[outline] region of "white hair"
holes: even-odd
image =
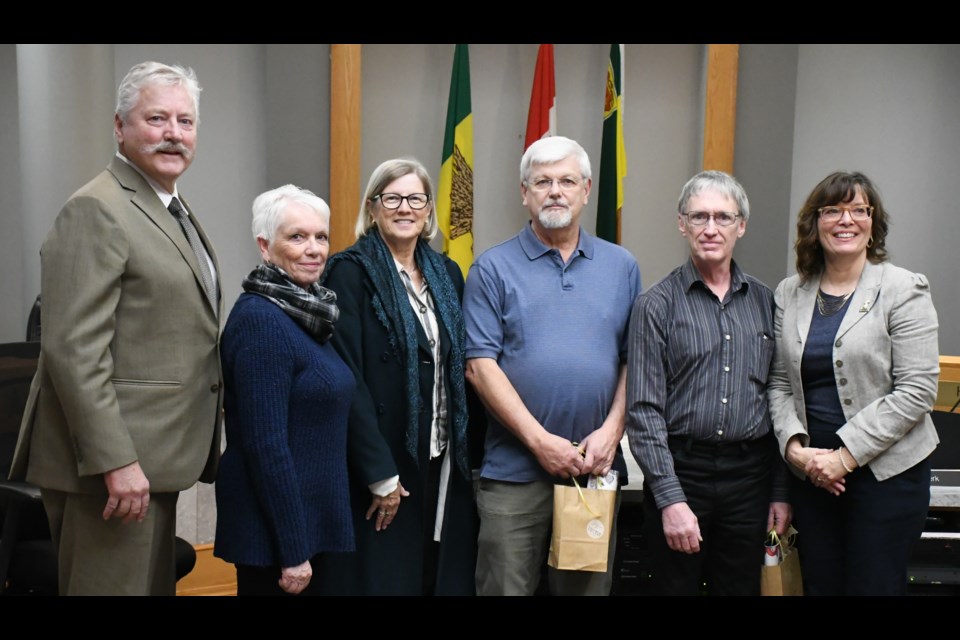
[[[735,202],[744,222],[748,221],[750,214],[749,200],[743,187],[733,176],[721,171],[711,170],[699,173],[690,179],[683,187],[678,202],[678,213],[685,213],[689,200],[707,189],[712,189]]]
[[[271,244],[276,232],[283,220],[283,215],[287,205],[293,202],[307,205],[322,217],[329,226],[330,210],[325,201],[310,191],[288,184],[261,194],[254,199],[252,207],[253,216],[252,229],[254,239],[262,238]]]
[[[562,136],[552,136],[535,141],[525,152],[522,157],[520,167],[521,182],[527,182],[534,167],[539,166],[558,163],[573,155],[579,163],[581,176],[585,181],[591,179],[591,167],[589,158],[586,152],[580,144],[573,140]]]
[[[128,72],[119,85],[117,95],[116,113],[123,122],[127,122],[127,116],[136,106],[139,100],[141,90],[145,87],[153,85],[174,86],[184,86],[193,101],[195,122],[199,123],[199,99],[202,89],[198,82],[196,74],[192,68],[175,65],[168,65],[153,61],[146,61],[133,66]]]

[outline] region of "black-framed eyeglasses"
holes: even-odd
[[[840,220],[843,216],[844,211],[848,211],[853,220],[864,220],[871,217],[874,210],[874,206],[865,205],[839,206],[828,206],[819,208],[818,213],[821,219],[827,222],[835,222]]]
[[[713,213],[702,211],[692,211],[683,213],[690,225],[695,226],[706,226],[711,218],[712,218],[717,226],[725,227],[733,225],[743,214],[722,211]]]
[[[423,193],[415,193],[404,196],[394,193],[384,193],[374,197],[374,199],[379,199],[383,207],[391,210],[398,209],[404,200],[406,200],[410,208],[416,210],[420,210],[426,207],[430,200],[430,196]]]

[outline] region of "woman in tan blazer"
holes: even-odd
[[[799,214],[796,247],[798,274],[782,281],[775,292],[776,353],[769,383],[770,408],[782,453],[796,475],[791,497],[801,541],[801,561],[807,595],[905,594],[907,584],[907,562],[912,544],[919,538],[929,505],[930,468],[928,458],[939,442],[929,413],[934,403],[939,372],[937,318],[926,278],[886,263],[887,213],[873,184],[862,174],[835,172],[814,188]]]

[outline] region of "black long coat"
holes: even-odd
[[[348,461],[356,543],[356,553],[327,555],[319,561],[325,584],[337,589],[336,594],[385,595],[420,595],[422,590],[424,523],[425,505],[423,501],[429,466],[429,446],[434,370],[432,354],[421,326],[416,322],[418,332],[419,384],[422,402],[419,427],[419,467],[406,450],[407,399],[405,382],[406,368],[401,356],[391,345],[386,331],[373,309],[374,285],[360,265],[344,259],[332,267],[323,284],[337,293],[340,315],[332,342],[356,377],[357,387],[348,427]],[[478,520],[472,485],[452,463],[439,554],[435,593],[446,595],[474,595],[474,582]],[[375,518],[364,519],[372,499],[368,484],[397,475],[410,496],[402,500],[395,519],[385,531],[375,532]],[[463,277],[457,264],[446,258],[446,269],[460,297],[463,291]],[[443,358],[448,355],[450,341],[441,323]],[[471,426],[482,420],[482,413],[471,418]]]

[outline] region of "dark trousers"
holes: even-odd
[[[698,595],[704,587],[709,595],[759,595],[763,545],[771,495],[770,472],[774,450],[768,437],[756,441],[714,445],[670,438],[670,446],[676,474],[681,484],[689,506],[698,519],[702,540],[699,553],[689,554],[670,550],[663,533],[662,518],[650,492],[645,492],[644,505],[648,546],[651,553],[652,584],[655,592],[661,595]]]
[[[879,483],[869,467],[859,469],[846,476],[846,491],[839,496],[834,496],[804,480],[793,478],[791,498],[794,509],[794,522],[799,533],[798,540],[805,595],[905,595],[908,583],[907,566],[911,548],[920,537],[929,507],[930,491],[930,462],[926,460],[896,476]]]

